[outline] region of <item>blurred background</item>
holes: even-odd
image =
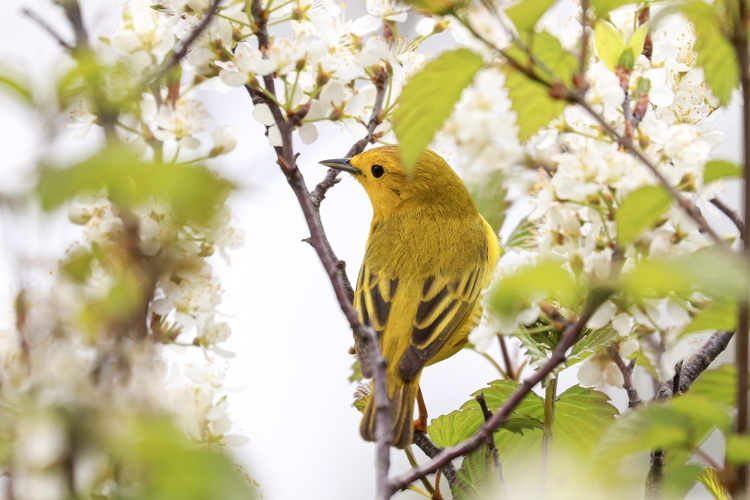
[[[225,292],[221,308],[233,331],[228,347],[238,355],[229,361],[229,414],[238,427],[234,431],[249,437],[249,444],[231,451],[257,483],[264,499],[319,498],[333,499],[372,498],[374,491],[374,446],[361,440],[358,433],[360,415],[351,405],[355,386],[348,383],[353,357],[346,352],[353,340],[326,276],[312,248],[301,240],[309,235],[297,201],[275,163],[275,157],[264,136],[264,127],[251,119],[252,103],[242,88],[223,93],[205,87],[196,93],[214,119],[214,126],[232,125],[240,143],[234,151],[209,165],[242,187],[230,198],[236,226],[245,232],[245,247],[231,253],[231,267],[218,258],[213,262]],[[13,325],[12,300],[19,287],[49,287],[49,277],[57,271],[57,261],[79,235],[80,228],[68,222],[65,208],[48,216],[31,200],[19,211],[0,210],[0,322]],[[63,130],[67,116],[51,123],[0,93],[0,150],[3,156],[0,193],[17,197],[33,187],[35,166],[43,154],[62,162],[83,158],[99,147],[103,138],[96,129],[83,140],[73,139],[77,129]],[[51,91],[53,79],[66,65],[66,56],[55,41],[21,12],[25,8],[35,11],[66,38],[70,33],[59,8],[47,0],[3,0],[0,21],[0,61],[3,67],[28,75],[40,92]],[[354,282],[364,251],[371,211],[367,197],[355,181],[345,176],[339,185],[330,190],[322,206],[322,217],[331,243],[339,258],[345,260],[350,277]],[[495,369],[475,352],[466,350],[424,372],[421,383],[431,417],[457,409],[474,391],[500,376]],[[321,129],[318,141],[308,147],[298,143],[299,164],[310,188],[323,178],[325,170],[317,161],[342,156],[354,141],[343,128]],[[109,0],[81,0],[87,25],[94,36],[110,35],[119,19],[121,2]],[[715,124],[728,136],[713,156],[739,161],[738,131],[740,122],[737,105],[716,112]],[[513,206],[503,231],[506,235],[532,206],[522,199]],[[455,44],[449,33],[442,33],[421,48],[430,55]],[[573,4],[564,0],[549,14],[564,23],[573,12]],[[393,451],[393,473],[404,472],[409,466],[403,453]],[[600,387],[613,396],[613,402],[621,411],[628,405],[624,392]],[[709,219],[721,232],[729,231],[730,223],[709,209]],[[739,203],[737,185],[728,184],[724,199],[735,208]],[[346,6],[350,18],[364,11],[364,1],[354,0]],[[650,397],[650,381],[635,374],[642,398]],[[559,392],[576,383],[574,370],[566,371]],[[689,498],[707,498],[698,486]],[[718,458],[724,452],[714,444],[709,453]],[[62,132],[50,140],[50,127]],[[732,360],[729,350],[717,362]],[[406,492],[400,498],[419,497]],[[450,161],[450,151],[440,152]]]

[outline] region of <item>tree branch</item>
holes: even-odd
[[[37,24],[61,45],[65,49],[72,52],[76,47],[65,40],[43,19],[34,12],[27,8],[23,8],[21,12]]]
[[[390,451],[392,438],[390,406],[386,385],[386,362],[382,354],[377,336],[373,328],[360,324],[358,312],[354,309],[351,298],[351,286],[327,239],[320,216],[319,207],[315,203],[296,164],[296,156],[293,151],[292,140],[293,126],[285,120],[282,111],[275,102],[263,93],[248,87],[248,91],[254,96],[263,99],[271,110],[282,139],[282,146],[274,148],[279,166],[298,200],[306,221],[310,230],[309,242],[316,252],[328,275],[341,309],[347,319],[355,337],[364,346],[369,360],[363,360],[372,367],[375,390],[374,399],[376,414],[376,480],[378,500],[389,500],[391,495],[389,475],[390,463]],[[259,50],[266,51],[269,41],[266,19],[261,0],[252,0],[251,11],[258,29]],[[276,93],[272,74],[263,78],[267,90],[275,99]],[[214,5],[218,5],[219,0],[214,0]]]
[[[143,79],[140,84],[135,87],[137,89],[142,89],[148,86],[149,83],[163,76],[180,63],[180,62],[187,54],[192,45],[205,30],[209,25],[223,0],[212,0],[210,7],[203,15],[201,22],[184,42],[178,51],[172,53],[171,57],[164,60],[161,65]]]
[[[616,348],[613,346],[609,351],[610,356],[617,366],[623,376],[623,388],[627,391],[629,402],[628,407],[632,409],[642,404],[636,389],[634,388],[632,380],[632,367],[626,365]]]
[[[443,449],[435,445],[430,439],[427,434],[420,431],[414,431],[414,444],[422,450],[422,452],[433,460],[437,455],[443,451]],[[451,462],[448,462],[439,469],[448,481],[449,485],[453,486],[456,480],[456,471]]]
[[[56,0],[58,4],[62,7],[68,20],[70,23],[75,35],[75,48],[82,49],[88,47],[88,34],[84,24],[81,9],[78,0]]]
[[[515,407],[526,397],[533,387],[553,371],[560,364],[564,362],[566,358],[565,353],[576,341],[585,325],[604,299],[604,297],[598,296],[591,298],[585,307],[579,319],[567,328],[547,363],[530,377],[524,381],[489,420],[469,439],[455,446],[445,449],[430,462],[392,481],[391,486],[393,492],[403,489],[417,479],[435,471],[455,458],[467,454],[486,442],[487,437],[492,435],[507,419]]]
[[[739,232],[740,238],[744,240],[745,236],[744,225],[744,221],[740,218],[739,214],[730,207],[723,202],[720,198],[714,198],[709,201],[732,221],[735,226]]]

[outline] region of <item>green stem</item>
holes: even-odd
[[[408,490],[413,491],[429,499],[433,499],[432,495],[421,489],[413,485],[409,485],[404,489]]]
[[[410,464],[414,469],[418,468],[418,463],[412,452],[410,447],[406,447],[404,451]],[[425,487],[428,493],[429,493],[428,498],[432,498],[435,492],[435,491],[432,485],[425,477],[420,478],[422,483]],[[424,493],[421,489],[414,490],[418,492]]]
[[[549,383],[545,390],[544,409],[544,425],[542,445],[542,457],[541,474],[542,484],[545,485],[548,483],[550,477],[552,453],[554,420],[556,402],[557,378],[553,378]]]

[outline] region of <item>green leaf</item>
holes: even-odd
[[[746,435],[739,435],[733,434],[726,437],[726,460],[733,465],[745,465],[750,464],[750,436]]]
[[[355,360],[351,368],[352,372],[348,379],[350,383],[358,382],[364,379],[362,372],[360,364],[358,359],[355,358]]]
[[[512,275],[501,280],[492,293],[489,307],[503,315],[508,315],[517,310],[527,307],[531,299],[540,300],[541,296],[553,296],[563,304],[570,304],[574,302],[579,292],[578,286],[569,272],[561,267],[558,262],[544,261],[533,267],[522,268]]]
[[[742,178],[743,172],[741,167],[732,162],[724,160],[711,160],[705,164],[704,179],[704,184],[708,184],[719,179],[726,178]]]
[[[595,46],[599,56],[609,70],[614,72],[625,49],[625,45],[620,34],[610,23],[600,19],[596,23],[594,27],[595,31]]]
[[[747,264],[735,255],[712,248],[705,248],[686,256],[641,260],[632,271],[623,274],[620,281],[621,289],[638,297],[649,297],[653,298],[664,297],[675,291],[699,291],[716,299],[736,299],[745,294],[744,285],[748,275]]]
[[[63,272],[75,282],[80,284],[86,281],[91,271],[91,263],[94,259],[93,253],[81,248],[79,248],[70,255],[61,265]]]
[[[522,330],[513,335],[521,342],[521,346],[529,360],[529,366],[540,366],[542,362],[548,360],[549,356],[548,347],[542,342],[538,340],[536,335],[532,335]]]
[[[505,219],[506,211],[510,204],[506,201],[507,191],[503,185],[505,176],[502,170],[494,170],[484,175],[478,180],[469,185],[469,190],[475,202],[480,213],[497,234],[500,230]]]
[[[680,335],[685,335],[696,332],[709,330],[732,331],[736,329],[737,321],[737,306],[735,302],[731,301],[716,301],[707,309],[700,311]]]
[[[456,482],[451,488],[454,500],[502,500],[506,498],[504,488],[500,479],[502,468],[496,467],[493,452],[488,445],[482,445],[467,455],[464,459],[456,477]]]
[[[0,90],[10,91],[8,93],[17,97],[19,97],[28,104],[33,104],[34,102],[32,93],[28,86],[16,79],[6,74],[0,74]]]
[[[408,170],[412,168],[437,131],[451,114],[463,91],[473,80],[475,75],[484,65],[482,57],[473,52],[464,48],[445,52],[429,63],[408,82],[399,98],[399,106],[394,113],[395,132],[398,138],[404,167]]]
[[[714,500],[730,500],[728,493],[722,484],[718,476],[718,472],[714,469],[710,468],[704,468],[698,479],[705,487],[707,491],[711,494]]]
[[[663,188],[654,186],[644,186],[628,195],[620,204],[615,215],[618,238],[621,245],[625,245],[635,239],[644,230],[653,226],[656,221],[660,219],[664,212],[670,207],[670,196]]]
[[[45,210],[52,210],[78,194],[98,194],[104,190],[113,203],[127,208],[138,207],[150,200],[166,202],[170,207],[173,216],[179,220],[188,219],[203,224],[208,224],[233,188],[233,184],[217,177],[209,171],[200,167],[142,163],[129,151],[121,149],[106,150],[91,158],[70,168],[62,170],[48,168],[42,172],[36,189]]]
[[[488,408],[495,410],[501,406],[515,391],[519,385],[514,381],[498,380],[490,383],[488,388],[483,389],[472,394],[472,398],[463,404],[460,409],[432,420],[428,428],[428,434],[436,445],[442,447],[454,446],[472,436],[483,424],[485,420],[479,404],[475,398],[479,393],[484,394]],[[536,408],[539,404],[533,400],[540,398],[534,394],[529,394],[516,408],[501,428],[502,432],[522,433],[530,429],[543,428],[540,419],[526,415],[526,408]]]
[[[525,32],[532,31],[538,21],[550,8],[557,0],[522,0],[522,1],[506,9],[505,13],[513,22],[519,32]]]
[[[730,408],[736,407],[737,380],[737,371],[735,366],[731,364],[724,364],[717,368],[703,372],[691,386],[689,394],[703,396],[710,400]]]
[[[645,23],[640,26],[636,30],[631,37],[626,47],[632,48],[635,58],[636,58],[642,54],[645,42],[646,36],[650,28],[650,23]]]
[[[703,67],[706,81],[722,105],[726,105],[731,98],[732,92],[739,84],[739,76],[738,65],[734,49],[732,45],[722,32],[720,16],[718,15],[716,6],[710,5],[701,1],[693,1],[683,5],[682,10],[688,17],[694,26],[697,37],[695,44],[695,49],[698,53],[697,64]]]
[[[728,432],[731,428],[732,424],[731,417],[727,408],[708,397],[691,392],[684,395],[674,397],[669,404],[677,413],[686,416],[696,428],[701,427],[701,423],[709,427],[716,427],[724,432]]]
[[[532,68],[535,74],[543,83],[531,79],[522,72],[507,64],[502,67],[505,77],[505,85],[508,90],[511,101],[511,107],[517,116],[516,122],[519,128],[519,139],[523,142],[527,140],[541,128],[546,126],[561,114],[567,105],[565,101],[552,98],[549,93],[549,87],[553,82],[546,73],[534,65],[526,51],[514,45],[506,51],[523,68]],[[578,70],[578,64],[574,56],[563,49],[558,39],[546,32],[529,34],[527,45],[536,59],[542,62],[555,75],[557,80],[569,87],[572,81],[572,77]]]
[[[446,15],[451,13],[458,9],[463,7],[466,2],[458,0],[404,0],[404,3],[414,6],[419,10],[427,12],[436,15]]]
[[[226,500],[249,500],[257,498],[256,493],[239,473],[230,459],[218,450],[190,444],[181,432],[164,419],[144,419],[132,421],[125,429],[120,429],[113,446],[117,453],[129,464],[128,475],[137,474],[139,490],[138,498],[166,500],[205,500],[211,498]]]
[[[633,0],[591,0],[591,6],[593,7],[597,17],[605,17],[609,12],[625,5],[636,3],[640,3]]]
[[[607,395],[593,389],[573,386],[558,397],[556,404],[552,456],[552,475],[576,469],[583,470],[591,465],[591,454],[599,441],[608,428],[616,422],[617,409],[610,404]],[[535,429],[522,435],[505,432],[496,433],[495,438],[508,487],[510,498],[530,498],[524,495],[527,485],[526,479],[540,476],[542,429]],[[534,406],[528,405],[524,412],[543,421],[544,411],[542,398],[532,399]]]
[[[508,238],[508,239],[504,246],[506,248],[523,249],[532,250],[538,248],[536,225],[528,220],[528,218],[523,218],[518,224]]]
[[[608,325],[599,329],[595,330],[586,329],[574,345],[568,358],[568,367],[573,363],[570,362],[576,358],[581,358],[582,354],[592,352],[598,348],[612,344],[619,338],[619,333]]]

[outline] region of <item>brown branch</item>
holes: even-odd
[[[732,221],[735,226],[739,232],[740,238],[744,240],[745,236],[744,225],[744,221],[740,218],[739,214],[730,207],[723,202],[720,198],[714,198],[709,201]]]
[[[164,60],[161,65],[143,79],[135,88],[138,90],[145,88],[153,81],[163,76],[180,63],[180,62],[187,54],[192,45],[205,30],[209,25],[223,0],[212,0],[210,7],[203,15],[201,22],[193,31],[187,39],[186,38],[178,51],[172,53],[171,57]]]
[[[565,352],[575,343],[586,323],[605,298],[599,295],[589,301],[578,320],[567,328],[547,363],[530,377],[524,381],[489,420],[469,439],[455,446],[445,449],[430,462],[392,481],[391,486],[393,493],[406,487],[414,481],[436,470],[453,459],[466,454],[476,449],[506,421],[515,407],[525,398],[535,385],[541,381],[566,359]]]
[[[497,335],[498,338],[505,367],[506,376],[510,379],[516,381],[520,375],[520,369],[516,371],[510,358],[508,348],[505,339],[504,335]]]
[[[75,46],[63,39],[47,22],[34,12],[27,8],[23,8],[21,12],[33,21],[45,31],[61,45],[65,49],[69,51],[74,51]]]
[[[633,368],[625,364],[616,347],[613,346],[609,351],[610,356],[617,366],[623,376],[623,387],[627,393],[629,401],[628,407],[632,409],[642,404],[642,402],[632,382],[632,372]]]
[[[78,0],[57,0],[57,2],[63,9],[67,18],[70,23],[75,35],[75,48],[80,49],[84,49],[88,47],[88,43],[89,37],[85,26],[83,20],[81,9]]]
[[[427,456],[432,459],[444,450],[443,449],[435,445],[430,439],[427,434],[419,431],[414,431],[414,444]],[[451,462],[448,462],[439,469],[446,478],[451,486],[455,483],[457,474],[455,468]]]
[[[341,309],[347,319],[355,337],[363,347],[369,359],[360,361],[368,364],[372,368],[374,383],[374,399],[376,415],[376,480],[378,500],[388,500],[391,496],[389,473],[392,436],[390,410],[390,403],[386,386],[386,361],[382,355],[377,335],[373,329],[360,323],[358,313],[353,306],[351,298],[351,286],[326,237],[320,216],[319,207],[315,205],[313,198],[297,165],[292,143],[293,126],[285,120],[281,110],[275,101],[256,89],[248,88],[252,96],[261,98],[268,104],[280,133],[283,146],[274,148],[279,166],[298,200],[310,232],[309,242],[316,252],[329,277]],[[269,39],[265,14],[260,0],[252,0],[251,11],[258,29],[259,49],[263,51],[268,47]],[[275,97],[274,78],[270,75],[263,78],[267,91]],[[214,0],[214,5],[218,5],[219,0]]]
[[[502,466],[499,459],[498,451],[495,445],[494,439],[494,435],[490,434],[486,439],[488,448],[493,454],[493,458],[494,466],[499,469],[500,476],[500,480],[503,481],[502,472]],[[485,422],[489,421],[492,417],[492,413],[487,405],[484,393],[479,393],[475,398],[479,404],[482,411]]]

